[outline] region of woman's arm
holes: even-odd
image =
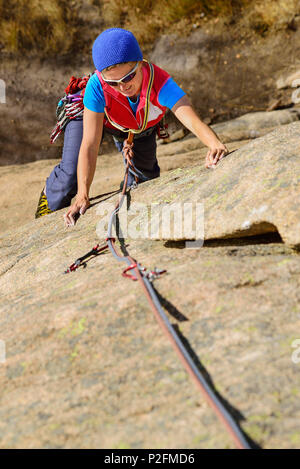
[[[74,217],[77,213],[84,214],[90,204],[89,199],[89,192],[93,179],[96,167],[96,163],[103,130],[103,123],[104,113],[99,113],[91,111],[85,107],[83,117],[83,137],[79,153],[77,171],[78,190],[75,201],[64,216],[66,226],[75,225],[75,219]]]
[[[214,131],[204,123],[202,122],[193,109],[187,96],[184,96],[173,106],[172,111],[182,124],[186,127],[210,149],[206,156],[206,167],[215,167],[216,164],[228,151],[225,145],[221,143]]]

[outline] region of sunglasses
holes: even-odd
[[[101,74],[102,78],[109,86],[113,86],[114,87],[119,85],[119,83],[127,83],[131,81],[135,76],[136,75],[136,71],[139,62],[137,62],[133,69],[126,75],[120,79],[118,80],[108,80],[104,78],[102,72]]]

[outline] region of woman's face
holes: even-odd
[[[113,87],[123,95],[130,98],[134,98],[138,96],[141,90],[143,78],[142,67],[142,62],[139,62],[138,66],[136,70],[136,74],[134,78],[130,81],[126,83],[119,83]],[[130,72],[135,66],[130,63],[122,64],[116,66],[113,70],[106,71],[103,75],[104,80],[118,80],[122,78]]]

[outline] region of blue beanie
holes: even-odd
[[[101,33],[96,39],[92,48],[92,55],[95,67],[99,72],[110,66],[125,62],[140,61],[143,59],[143,55],[139,45],[134,35],[129,31],[119,28],[110,28]]]

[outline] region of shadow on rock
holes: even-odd
[[[241,429],[240,424],[241,422],[246,420],[239,410],[232,406],[216,389],[213,381],[211,377],[205,367],[203,366],[195,352],[187,340],[180,331],[178,325],[172,325],[173,328],[191,357],[195,365],[211,389],[214,394],[219,400],[235,421],[251,448],[252,449],[261,449],[257,442],[253,440]]]
[[[211,248],[227,246],[247,246],[261,244],[284,244],[278,232],[271,232],[269,233],[261,234],[261,235],[238,237],[234,238],[225,238],[205,240],[203,246],[203,247],[207,248]],[[195,241],[193,240],[169,240],[164,243],[165,248],[186,249],[186,241]]]
[[[233,407],[216,389],[213,381],[205,367],[203,366],[198,357],[186,338],[183,335],[180,330],[178,325],[174,324],[172,326],[174,330],[180,339],[184,346],[187,351],[191,357],[195,365],[207,383],[210,387],[212,391],[232,417],[238,425],[241,431],[251,448],[252,449],[260,449],[260,446],[246,434],[240,427],[240,422],[244,421],[246,420],[239,410]],[[159,299],[163,307],[168,311],[171,316],[181,322],[189,320],[171,303],[167,300],[153,287],[155,292]]]
[[[168,312],[172,317],[180,322],[188,321],[189,319],[183,314],[170,302],[159,293],[156,289],[152,283],[152,285],[154,290],[161,304]]]
[[[89,208],[90,208],[98,204],[111,198],[115,195],[121,192],[120,191],[119,189],[114,191],[102,194],[99,195],[94,197],[90,198],[90,201],[95,201],[93,204],[92,202]],[[106,196],[108,197],[105,197]],[[101,200],[98,200],[99,199]]]

